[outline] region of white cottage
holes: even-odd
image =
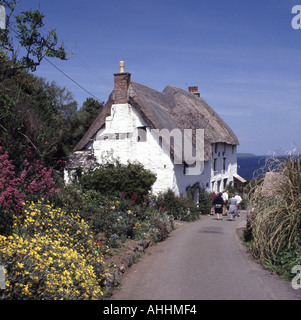
[[[189,88],[189,92],[169,85],[161,92],[131,80],[131,74],[124,72],[122,63],[120,73],[114,75],[114,89],[104,107],[82,139],[76,146],[66,166],[65,175],[65,180],[68,184],[70,171],[79,166],[87,168],[93,166],[94,162],[103,163],[118,160],[122,163],[133,162],[139,162],[157,175],[157,180],[153,187],[154,194],[171,188],[177,195],[186,193],[187,187],[198,184],[209,191],[220,192],[237,177],[237,156],[236,149],[239,142],[232,130],[200,96],[196,87]],[[203,170],[196,174],[191,174],[190,169],[196,165],[184,162],[175,161],[177,154],[181,156],[183,152],[182,143],[175,135],[171,140],[160,133],[171,132],[183,133],[189,129],[193,131],[192,141],[193,149],[197,147],[196,136],[197,130],[202,129],[203,135],[203,153],[200,160]]]

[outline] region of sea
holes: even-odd
[[[238,166],[238,174],[245,179],[249,180],[253,180],[262,172],[261,168],[265,167],[266,159],[271,156],[257,156],[253,155],[255,156],[238,156],[237,160]]]

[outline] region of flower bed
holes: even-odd
[[[26,204],[23,218],[14,216],[13,233],[9,237],[0,236],[0,264],[4,266],[6,271],[6,282],[5,299],[44,299],[48,300],[65,299],[100,299],[102,294],[101,286],[103,267],[103,253],[101,249],[93,239],[93,235],[85,221],[76,213],[67,214],[64,210],[54,209],[52,205],[39,202]]]

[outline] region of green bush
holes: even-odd
[[[116,161],[116,164],[111,164],[99,165],[97,169],[91,170],[86,174],[82,175],[80,178],[80,183],[84,190],[94,190],[99,192],[104,195],[114,196],[118,195],[122,192],[127,199],[131,198],[139,203],[148,194],[156,180],[156,175],[150,171],[145,169],[142,164],[136,163],[135,164],[129,163],[126,166]]]
[[[243,238],[245,242],[251,242],[253,239],[252,226],[250,221],[248,220],[245,228],[243,232]]]
[[[156,202],[162,206],[160,207],[165,207],[166,211],[176,219],[183,221],[196,221],[199,217],[199,210],[196,205],[190,200],[186,197],[182,196],[175,196],[174,192],[170,188],[169,190],[158,195]]]
[[[80,195],[81,201],[85,204],[95,205],[97,206],[104,205],[110,202],[110,199],[99,192],[95,190],[89,190],[82,192]]]
[[[173,216],[169,215],[166,211],[158,210],[152,205],[148,207],[148,214],[146,219],[142,221],[140,226],[141,228],[140,233],[143,235],[147,235],[152,241],[156,242],[160,242],[165,240],[168,236],[171,231],[174,230],[174,225]]]
[[[212,201],[213,201],[209,194],[205,189],[201,189],[199,195],[199,207],[201,214],[206,215],[210,214],[211,212]]]

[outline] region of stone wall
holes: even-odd
[[[115,266],[113,271],[109,272],[105,274],[105,278],[103,282],[104,289],[104,297],[109,299],[112,295],[114,290],[119,287],[122,278],[125,274],[140,257],[152,244],[152,240],[145,240],[143,241],[139,241],[134,245],[129,248],[128,253],[122,260],[120,264]]]

